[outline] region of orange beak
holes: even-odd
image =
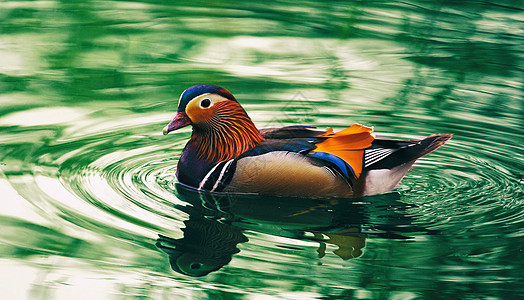
[[[169,132],[182,128],[191,124],[191,121],[185,112],[178,112],[174,118],[168,125],[163,128],[163,135],[167,135]]]

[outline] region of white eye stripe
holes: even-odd
[[[212,98],[212,94],[210,93],[203,93],[205,94],[201,94],[197,96],[196,96],[189,101],[188,103],[190,103],[196,101],[202,101],[200,100],[199,99],[205,96],[207,97],[204,97],[210,99]]]
[[[186,107],[186,110],[197,109],[204,110],[212,107],[216,104],[220,102],[228,100],[228,99],[216,94],[208,93],[204,93],[193,98],[189,101]],[[209,100],[209,104],[210,105],[206,106],[205,102],[207,102],[206,99]],[[204,101],[204,105],[202,105],[203,103]]]

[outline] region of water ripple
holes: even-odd
[[[457,233],[474,229],[497,234],[504,234],[504,229],[517,228],[523,224],[520,208],[524,200],[524,193],[522,185],[513,171],[506,168],[481,155],[483,151],[478,149],[476,142],[461,142],[453,141],[441,150],[427,158],[422,159],[406,179],[409,183],[409,187],[403,192],[405,199],[411,203],[415,203],[421,208],[413,212],[420,216],[418,220],[429,224],[434,229],[442,229]]]

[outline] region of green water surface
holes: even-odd
[[[208,1],[7,1],[0,2],[0,273],[1,299],[473,299],[518,299],[524,297],[524,81],[524,1],[486,1]],[[442,148],[420,160],[394,193],[346,201],[245,197],[210,197],[182,189],[174,181],[175,167],[191,129],[184,129],[162,137],[161,130],[175,114],[179,93],[194,84],[216,84],[231,90],[259,127],[304,124],[341,129],[355,123],[373,126],[377,133],[394,138],[415,138],[437,133],[453,133],[453,139]]]

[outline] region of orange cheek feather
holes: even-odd
[[[186,113],[193,123],[196,124],[205,123],[210,121],[214,113],[213,107],[204,109],[199,106],[197,102],[190,102],[186,108]]]

